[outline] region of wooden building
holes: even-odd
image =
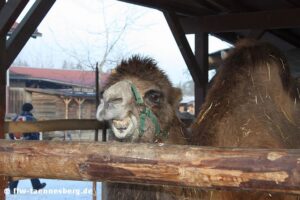
[[[35,117],[39,120],[68,119],[95,119],[96,112],[95,79],[95,72],[93,71],[54,69],[35,68],[27,67],[11,67],[9,70],[9,83],[7,107],[7,118],[8,120],[12,118],[17,114],[21,112],[22,103],[28,102],[32,103],[34,108],[33,113]],[[79,134],[72,134],[72,139],[91,139],[95,136],[93,131],[85,131],[84,135],[80,130]],[[48,139],[57,138],[65,139],[65,132],[60,131],[55,134],[44,134],[44,138]],[[105,84],[108,74],[101,74],[99,84],[101,86]],[[67,73],[70,76],[66,76]]]

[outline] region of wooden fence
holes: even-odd
[[[111,142],[70,142],[36,141],[16,141],[0,140],[0,175],[9,176],[33,177],[78,180],[86,180],[109,181],[148,184],[167,184],[176,186],[199,187],[209,189],[244,190],[250,190],[276,192],[283,192],[295,194],[300,194],[300,150],[243,149],[217,148],[180,145],[146,144],[136,144]],[[54,121],[24,122],[9,122],[5,125],[7,132],[21,131],[37,131],[66,130],[82,128],[87,129],[101,128],[103,124],[93,120],[74,122],[74,120],[52,120]]]
[[[101,129],[104,127],[103,123],[96,120],[90,119],[65,119],[61,120],[48,120],[32,122],[5,122],[4,128],[4,132],[8,133],[13,132],[38,132],[66,130],[86,130]]]

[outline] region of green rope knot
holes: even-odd
[[[142,97],[138,91],[135,85],[131,83],[131,89],[134,97],[137,104],[144,107],[140,114],[140,118],[139,135],[142,137],[145,131],[145,126],[146,118],[149,118],[154,125],[155,127],[155,135],[158,136],[159,136],[161,132],[159,123],[157,118],[153,112],[145,105]]]
[[[135,100],[138,105],[143,105],[144,103],[143,99],[137,89],[135,85],[131,83],[131,89],[134,96]]]
[[[141,113],[140,116],[140,123],[139,132],[141,137],[144,134],[145,130],[145,124],[146,118],[149,118],[151,120],[155,127],[155,135],[158,136],[159,136],[160,132],[160,126],[157,118],[151,110],[147,107],[145,107]]]

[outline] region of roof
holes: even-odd
[[[65,97],[69,97],[82,98],[95,100],[95,92],[76,92],[72,90],[63,90],[49,89],[31,88],[26,88],[25,90],[29,92],[33,92],[47,94],[61,96]]]
[[[269,42],[276,46],[288,57],[291,67],[293,75],[300,76],[300,51],[300,1],[294,0],[205,0],[155,0],[119,0],[126,2],[157,9],[164,12],[167,18],[172,18],[176,26],[180,26],[185,34],[192,34],[206,32],[232,44],[236,43],[237,40],[244,37],[250,37]],[[174,21],[174,15],[178,20]]]
[[[237,39],[245,36],[258,37],[262,37],[263,40],[268,40],[270,41],[284,51],[294,47],[300,47],[300,29],[296,27],[300,27],[300,1],[294,0],[238,0],[205,0],[201,1],[197,0],[155,0],[119,0],[126,2],[170,12],[175,13],[179,18],[179,20],[186,34],[200,32],[202,31],[210,33],[230,43],[235,43]]]
[[[67,84],[77,86],[82,86],[92,88],[90,87],[95,87],[95,71],[78,70],[56,69],[39,68],[23,67],[19,67],[13,66],[9,68],[11,78],[15,77],[16,78],[20,79],[37,80],[41,80],[60,83],[63,84]],[[101,74],[100,81],[100,86],[103,86],[106,82],[108,78],[109,74]]]

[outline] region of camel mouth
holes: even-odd
[[[132,136],[136,129],[136,121],[137,121],[135,116],[133,115],[131,115],[126,117],[121,120],[112,120],[112,130],[116,138],[120,139],[124,139],[129,137]]]

